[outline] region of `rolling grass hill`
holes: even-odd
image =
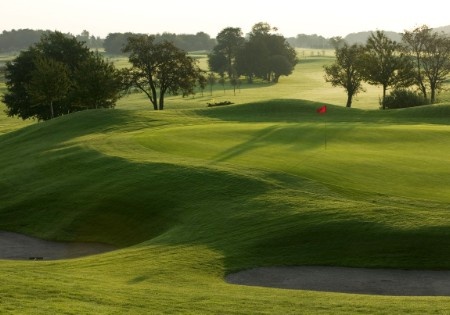
[[[450,299],[444,297],[422,298],[369,296],[247,287],[227,284],[223,279],[225,273],[256,266],[285,265],[324,265],[361,267],[450,269],[450,170],[449,166],[450,147],[449,104],[396,111],[370,111],[329,105],[327,115],[317,115],[315,109],[323,104],[300,100],[282,99],[216,108],[198,108],[157,112],[142,110],[92,110],[62,117],[8,132],[0,136],[1,190],[0,228],[54,240],[103,242],[119,246],[120,250],[102,255],[70,260],[34,262],[0,261],[1,313],[133,314],[164,313],[288,314],[293,313],[442,313],[450,307]]]
[[[327,56],[305,58],[292,76],[282,79],[278,85],[263,84],[243,85],[235,96],[229,87],[214,86],[212,97],[207,90],[193,98],[170,97],[164,112],[151,111],[147,100],[140,95],[132,95],[121,100],[116,110],[91,110],[61,117],[42,123],[23,122],[0,115],[0,230],[19,232],[51,240],[101,242],[117,246],[120,250],[96,256],[60,261],[0,261],[0,314],[346,314],[357,313],[404,314],[446,313],[450,306],[449,297],[406,297],[372,296],[248,287],[226,284],[224,275],[233,271],[259,266],[288,265],[320,265],[385,268],[450,269],[450,105],[446,99],[449,93],[441,95],[442,104],[399,110],[377,111],[378,89],[374,88],[359,96],[354,109],[344,108],[345,96],[341,89],[332,89],[323,82],[322,64],[333,61]],[[205,104],[213,99],[231,101],[237,105],[209,108]],[[315,110],[324,104],[328,104],[328,113],[319,116]]]

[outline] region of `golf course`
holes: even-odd
[[[164,111],[154,111],[146,95],[134,93],[122,98],[114,109],[87,110],[40,122],[7,117],[0,103],[0,231],[68,244],[73,242],[103,244],[114,250],[92,255],[59,259],[0,259],[0,314],[449,314],[450,296],[431,295],[417,296],[384,295],[288,289],[232,284],[225,279],[235,272],[263,267],[312,266],[399,270],[450,271],[450,91],[439,93],[437,104],[393,110],[379,110],[381,87],[366,85],[366,92],[357,95],[351,108],[345,108],[346,92],[325,82],[323,66],[334,62],[333,50],[298,53],[300,59],[293,74],[273,84],[256,81],[252,84],[243,82],[235,92],[229,83],[210,86],[192,96],[168,96]],[[207,103],[220,103],[228,100],[232,105],[208,107]],[[206,66],[206,54],[196,55],[202,67]],[[318,114],[317,109],[325,105],[326,113]],[[126,63],[118,57],[116,64]],[[6,89],[2,81],[0,94]]]

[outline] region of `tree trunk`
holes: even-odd
[[[347,97],[348,95],[346,106],[348,108],[350,108],[352,104],[352,100],[353,94],[351,92],[347,92]]]
[[[50,101],[50,105],[51,115],[52,120],[54,117],[54,112],[53,105],[53,101]]]
[[[430,93],[431,94],[430,97],[430,104],[434,104],[436,100],[435,97],[436,96],[435,93],[435,88],[433,87],[429,90],[431,90]]]
[[[385,110],[385,101],[387,86],[385,85],[383,85],[383,89],[382,104],[382,109]]]
[[[279,81],[279,79],[280,75],[278,74],[274,74],[273,81],[273,83],[278,83]]]
[[[159,106],[159,110],[163,110],[164,108],[164,92],[160,91]]]
[[[154,108],[154,110],[158,110],[158,101],[156,89],[156,88],[152,81],[150,85],[151,88],[152,96],[152,98],[154,100],[151,100]]]

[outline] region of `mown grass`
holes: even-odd
[[[449,104],[394,111],[347,109],[329,102],[327,115],[317,115],[315,109],[327,102],[319,95],[315,101],[294,99],[295,87],[289,96],[273,92],[272,101],[265,95],[272,85],[245,90],[251,96],[236,105],[207,109],[199,98],[186,100],[173,96],[167,111],[156,112],[146,109],[135,96],[123,100],[116,110],[91,110],[20,128],[15,126],[0,136],[0,230],[16,231],[48,239],[104,242],[118,246],[120,250],[102,255],[62,261],[0,261],[0,312],[7,314],[128,314],[256,314],[445,313],[450,307],[450,299],[446,297],[388,297],[272,289],[229,285],[223,280],[226,273],[256,266],[287,265],[321,265],[392,268],[450,269],[450,172],[449,165],[450,147]],[[280,91],[289,91],[289,84],[280,84]],[[269,99],[260,101],[257,90]],[[300,86],[306,89],[307,79]]]

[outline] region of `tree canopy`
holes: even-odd
[[[424,25],[411,31],[406,31],[403,35],[403,41],[408,52],[414,58],[415,82],[426,99],[430,96],[430,103],[436,102],[436,93],[440,90],[450,71],[450,38],[441,33],[433,32],[428,26]]]
[[[207,79],[201,78],[202,72],[194,59],[188,56],[186,52],[174,46],[173,43],[166,41],[159,43],[155,43],[155,37],[146,35],[128,37],[128,42],[123,51],[129,54],[129,61],[133,67],[127,70],[126,80],[129,87],[133,87],[145,93],[152,104],[155,110],[164,110],[164,100],[166,93],[188,95],[194,93],[194,87],[200,82],[204,83]]]
[[[239,52],[242,48],[245,42],[242,31],[240,28],[227,27],[220,32],[219,33],[216,38],[217,44],[209,56],[209,66],[211,70],[220,74],[227,73],[229,77],[234,77],[236,70],[236,58]]]
[[[159,43],[166,41],[173,43],[175,47],[186,51],[190,51],[211,50],[217,42],[207,34],[203,32],[199,32],[195,34],[177,34],[164,32],[166,33],[151,35],[155,38],[154,42]],[[140,36],[146,34],[139,34],[127,32],[128,33],[109,33],[104,41],[104,46],[106,54],[119,55],[124,54],[123,48],[127,45],[128,38],[134,36]]]
[[[436,32],[424,25],[411,31],[406,31],[402,36],[402,43],[398,43],[387,36],[384,32],[380,31],[371,34],[367,41],[365,46],[354,46],[348,47],[347,43],[339,38],[333,40],[336,51],[336,61],[333,65],[325,67],[325,80],[335,86],[341,86],[345,88],[348,94],[347,107],[351,102],[351,93],[354,88],[357,93],[360,88],[354,79],[362,80],[374,85],[382,85],[383,95],[381,102],[382,108],[386,109],[386,92],[388,88],[393,88],[389,100],[389,108],[400,107],[408,106],[414,106],[436,102],[436,95],[442,88],[450,73],[450,36]],[[416,94],[419,90],[421,95]]]
[[[370,84],[382,86],[383,91],[381,104],[383,109],[385,109],[384,100],[386,96],[386,92],[389,87],[403,87],[411,85],[412,73],[413,66],[409,57],[401,52],[401,45],[387,37],[384,32],[378,31],[372,34],[367,41],[363,58],[364,67],[362,69],[364,79]]]
[[[297,62],[296,52],[282,35],[276,34],[277,29],[270,26],[268,23],[261,22],[254,25],[246,40],[243,36],[241,29],[229,27],[222,30],[217,37],[217,44],[214,48],[208,59],[210,70],[222,74],[226,72],[232,81],[237,80],[240,75],[245,75],[250,83],[255,76],[269,82],[278,82],[280,76],[291,74]]]
[[[364,52],[364,47],[355,44],[351,46],[344,44],[341,48],[336,44],[336,60],[332,65],[324,67],[325,71],[325,78],[326,82],[330,82],[333,86],[341,86],[347,91],[347,100],[346,107],[351,107],[353,96],[357,95],[357,93],[364,90],[362,84],[363,80],[361,58]]]
[[[10,116],[18,116],[23,119],[32,118],[43,120],[89,108],[107,108],[114,107],[116,101],[120,94],[122,86],[120,73],[114,68],[112,64],[102,59],[100,55],[90,52],[84,43],[80,43],[76,38],[65,35],[59,32],[52,32],[43,35],[39,42],[32,46],[27,50],[23,50],[13,61],[6,64],[5,75],[7,91],[3,96],[3,102],[7,105],[6,113]],[[91,85],[90,89],[86,88],[87,84]]]

